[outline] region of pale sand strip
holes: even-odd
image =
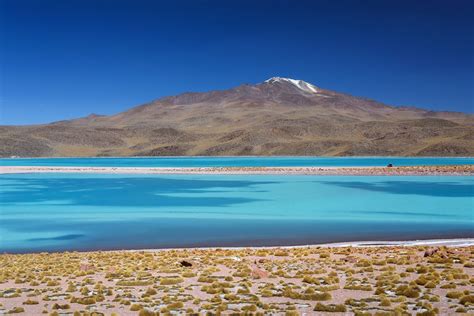
[[[417,246],[436,246],[459,247],[465,247],[474,246],[474,238],[458,238],[456,239],[436,239],[420,240],[398,241],[360,241],[322,244],[319,246],[326,247],[346,247],[350,246],[355,247],[374,247],[397,246],[404,246],[408,247]]]
[[[328,248],[355,247],[360,248],[371,247],[369,248],[380,247],[392,247],[396,246],[401,247],[429,246],[434,247],[439,247],[443,246],[450,247],[467,247],[474,246],[474,238],[456,238],[454,239],[435,239],[419,240],[397,241],[355,241],[331,243],[301,245],[289,246],[247,246],[249,247],[242,246],[228,247],[230,246],[222,247],[195,247],[173,248],[161,248],[145,249],[129,250],[125,249],[121,250],[103,250],[101,251],[114,252],[128,251],[131,252],[139,252],[143,251],[148,252],[164,251],[187,250],[194,249],[205,250],[226,249],[230,250],[253,249],[283,249],[306,248],[319,248],[317,247]]]
[[[194,247],[172,248],[133,249],[111,250],[100,250],[98,251],[115,253],[120,252],[152,252],[196,250],[215,250],[219,249],[232,250],[239,250],[250,249],[254,250],[263,249],[287,249],[310,248],[342,248],[346,247],[363,248],[397,247],[415,247],[419,246],[432,247],[440,247],[461,248],[474,246],[474,238],[458,238],[454,239],[435,239],[419,240],[397,241],[355,241],[331,243],[315,244],[288,246],[245,246],[208,247]],[[85,251],[88,252],[95,252],[93,251]]]
[[[436,166],[386,167],[183,167],[177,168],[155,167],[59,167],[37,166],[0,166],[0,174],[25,173],[92,173],[115,174],[224,174],[228,174],[243,175],[247,174],[264,175],[268,174],[277,175],[448,175],[459,176],[474,175],[474,165],[459,165],[455,166]]]

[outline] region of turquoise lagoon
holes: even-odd
[[[149,175],[51,174],[26,174],[0,175],[0,252],[15,252],[111,249],[133,249],[202,246],[239,246],[294,245],[316,243],[371,240],[399,240],[474,237],[474,178],[466,176],[292,176],[266,175]]]
[[[474,158],[450,157],[139,157],[135,158],[16,158],[0,159],[0,166],[74,166],[103,167],[260,167],[265,166],[269,167],[300,166],[331,167],[356,166],[385,166],[390,163],[396,166],[433,165],[447,165],[474,164]]]

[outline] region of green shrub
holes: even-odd
[[[59,309],[63,310],[66,309],[70,309],[70,305],[68,304],[61,304],[63,305],[56,303],[52,306],[52,309],[58,310]]]
[[[290,254],[287,251],[283,250],[279,250],[275,251],[274,255],[276,256],[280,256],[282,257],[287,256]]]
[[[117,286],[144,286],[151,285],[154,283],[150,280],[121,280],[116,283]]]
[[[143,307],[139,304],[133,304],[132,306],[131,304],[130,311],[140,311]]]
[[[244,306],[240,309],[243,311],[253,312],[257,311],[257,306],[253,305],[248,305]]]
[[[7,313],[10,314],[21,313],[25,312],[24,308],[22,307],[14,307],[14,308],[8,311]]]
[[[184,281],[182,278],[178,277],[176,278],[162,278],[160,281],[160,285],[173,285],[181,283]]]
[[[467,313],[467,310],[465,308],[461,307],[458,308],[454,311],[457,313]]]
[[[317,303],[314,309],[314,311],[325,312],[338,312],[343,313],[347,311],[346,306],[341,304],[335,305],[337,304],[333,304],[325,305],[321,303]]]
[[[387,298],[382,298],[380,302],[380,306],[391,306],[391,301]]]
[[[449,291],[451,292],[447,292],[446,297],[453,299],[457,299],[463,296],[463,292],[457,291]]]
[[[158,316],[158,314],[154,312],[144,309],[141,309],[138,315],[139,316]]]
[[[146,292],[144,294],[145,296],[149,296],[156,295],[157,293],[157,291],[153,288],[148,288]]]
[[[51,280],[49,281],[48,281],[46,285],[49,286],[57,286],[61,284],[57,281]]]
[[[181,302],[175,302],[173,303],[172,303],[168,305],[167,304],[167,309],[170,309],[168,310],[183,308],[184,306],[185,305]]]
[[[462,296],[459,301],[460,304],[465,305],[469,303],[470,304],[474,304],[474,295],[464,295],[466,296]]]
[[[343,289],[352,290],[367,291],[371,291],[373,290],[371,285],[369,284],[349,284],[343,287],[345,288]]]
[[[91,296],[92,297],[86,297],[78,298],[72,297],[71,299],[71,303],[75,303],[85,305],[91,305],[96,303],[97,302],[96,298]]]
[[[420,292],[419,288],[418,288],[414,286],[402,285],[400,285],[395,291],[397,295],[402,295],[409,298],[415,298],[419,297],[419,292]]]

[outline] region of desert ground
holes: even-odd
[[[279,248],[227,248],[84,252],[17,254],[0,254],[0,314],[15,313],[26,315],[179,315],[202,314],[345,315],[443,315],[474,312],[474,245],[432,246],[426,245],[318,246]]]

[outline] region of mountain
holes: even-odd
[[[209,155],[318,155],[337,156],[360,155],[429,156],[474,156],[474,115],[452,112],[435,112],[412,107],[398,107],[321,88],[301,80],[275,77],[255,85],[245,84],[228,90],[181,94],[162,98],[115,115],[105,116],[94,114],[82,118],[41,125],[21,126],[0,126],[0,155],[4,157],[17,156],[25,157],[48,156],[134,156]]]

